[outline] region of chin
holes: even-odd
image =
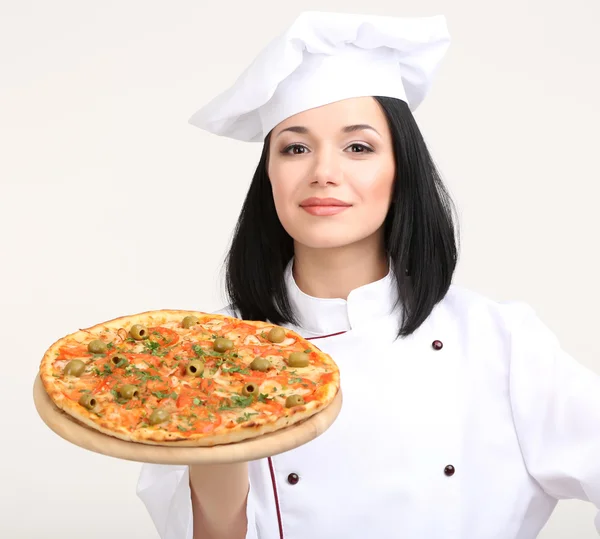
[[[358,242],[370,236],[370,234],[348,234],[348,232],[332,233],[332,231],[325,233],[321,231],[314,231],[312,234],[311,231],[304,230],[302,231],[294,231],[295,233],[291,235],[295,242],[307,248],[316,249],[330,249],[341,248]]]

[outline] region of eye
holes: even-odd
[[[307,148],[298,144],[291,144],[291,145],[287,147],[283,150],[280,152],[283,154],[290,154],[290,149],[295,148],[303,149],[307,150]],[[293,153],[293,155],[299,155],[299,153]]]
[[[359,143],[354,143],[350,145],[349,148],[361,148],[365,150],[366,151],[352,152],[350,153],[370,153],[374,151],[374,150],[367,146]]]

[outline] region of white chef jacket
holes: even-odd
[[[535,539],[561,498],[588,500],[600,508],[600,377],[570,357],[530,307],[522,303],[498,303],[454,284],[421,327],[411,337],[395,340],[399,313],[391,311],[397,296],[392,275],[353,290],[346,300],[313,298],[298,290],[288,265],[286,281],[291,301],[300,317],[299,326],[288,326],[307,338],[319,337],[314,343],[333,358],[340,367],[343,405],[337,420],[324,434],[303,446],[283,454],[249,463],[248,539],[362,539],[366,538],[473,539]],[[188,466],[143,464],[137,490],[162,539],[192,539],[193,525]],[[600,531],[600,517],[596,518],[596,527]],[[220,313],[235,314],[226,308]]]

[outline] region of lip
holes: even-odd
[[[338,214],[348,209],[352,205],[338,199],[332,198],[322,198],[312,197],[301,202],[300,206],[309,214],[319,216],[329,216]]]
[[[348,207],[352,205],[342,201],[334,198],[325,198],[311,197],[301,202],[300,206],[304,208],[311,207]]]

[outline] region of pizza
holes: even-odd
[[[293,331],[263,321],[249,321],[223,315],[181,310],[156,310],[113,319],[62,337],[49,347],[40,364],[40,378],[51,401],[74,421],[111,436],[130,442],[169,446],[211,446],[238,442],[279,430],[309,418],[329,405],[339,390],[340,378],[339,369],[331,357]]]

